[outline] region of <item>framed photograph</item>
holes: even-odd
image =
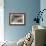
[[[25,13],[10,13],[9,16],[9,24],[12,25],[25,25],[25,24],[26,20],[25,22],[26,16],[25,18]]]

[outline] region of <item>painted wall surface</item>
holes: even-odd
[[[40,8],[40,0],[4,0],[4,21],[5,19],[4,24],[4,32],[5,40],[10,41],[15,41],[15,42],[19,40],[19,39],[24,37],[29,31],[31,31],[34,17],[38,16],[36,14],[36,12],[38,12]],[[23,12],[21,13],[26,13],[26,25],[22,26],[10,26],[9,23],[9,13],[11,12],[19,13]]]
[[[43,16],[43,23],[41,20],[40,25],[41,25],[46,27],[46,10],[43,12],[42,18]],[[40,3],[40,7],[41,11],[44,9],[46,9],[46,4],[46,0],[41,0]]]
[[[0,42],[3,42],[4,40],[4,4],[3,0],[0,0]],[[1,45],[0,44],[0,46],[1,46]]]

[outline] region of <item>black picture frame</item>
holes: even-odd
[[[15,25],[13,26],[17,25],[15,26],[21,26],[26,24],[26,18],[25,13],[9,13],[9,24],[11,25]]]

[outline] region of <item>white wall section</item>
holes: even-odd
[[[4,0],[0,0],[0,42],[3,42],[4,40]]]

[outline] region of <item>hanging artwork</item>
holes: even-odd
[[[25,21],[26,17],[25,19],[25,13],[10,13],[9,16],[9,24],[12,25],[25,25]]]

